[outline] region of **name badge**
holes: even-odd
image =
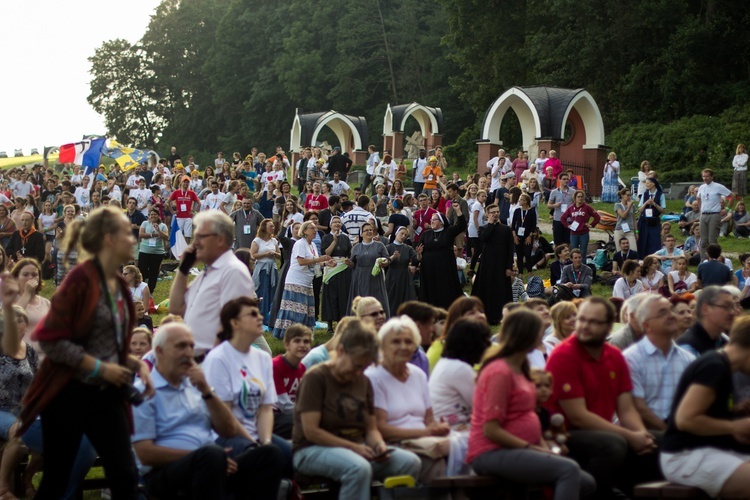
[[[431,174],[429,175],[428,176],[428,181],[432,181],[434,180],[434,176]]]
[[[568,206],[567,204],[561,204],[560,208],[561,212],[565,212],[567,210]]]
[[[626,223],[622,223],[621,226],[621,230],[625,233],[630,232],[630,228],[628,224]]]
[[[148,246],[151,247],[156,247],[157,242],[157,238],[149,238],[148,241]]]
[[[415,233],[417,236],[420,235],[423,230],[424,229],[420,226],[421,227],[417,227],[417,230],[416,228]]]
[[[580,225],[578,221],[574,221],[569,227],[569,228],[571,231],[575,231],[579,228],[579,224]]]
[[[517,230],[517,236],[522,237],[525,235],[525,228],[523,227],[519,227]]]
[[[180,206],[180,211],[184,212],[188,211],[187,206],[187,204],[183,203],[181,203]]]
[[[252,229],[251,225],[244,225],[243,230],[244,230],[244,234],[247,235],[252,234]]]
[[[653,209],[649,208],[647,209],[645,209],[644,214],[645,212],[645,216],[650,218],[653,217]]]

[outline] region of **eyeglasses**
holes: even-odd
[[[721,304],[709,303],[710,306],[712,306],[720,308],[726,311],[730,311],[734,310],[738,308],[738,304]]]
[[[609,322],[604,320],[587,319],[585,318],[578,317],[577,320],[576,320],[578,324],[583,325],[588,325],[588,324],[597,326],[601,326],[609,324]]]
[[[238,318],[249,317],[260,317],[261,314],[260,313],[258,310],[254,310],[249,312],[248,313],[239,315]]]
[[[368,317],[385,316],[385,311],[381,309],[381,310],[376,311],[368,314],[364,314],[361,316],[365,317]]]
[[[217,235],[219,233],[210,233],[202,234],[194,233],[193,236],[196,241],[199,240],[203,239],[208,237]]]

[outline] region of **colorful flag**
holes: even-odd
[[[120,145],[116,140],[109,140],[108,146],[103,149],[102,153],[106,156],[113,158],[124,171],[134,168],[142,163],[148,162],[149,156],[155,152],[148,150],[140,150]]]
[[[67,144],[60,146],[60,154],[58,158],[58,163],[72,163],[85,167],[84,175],[87,175],[96,170],[99,165],[102,149],[105,143],[105,138],[97,138],[95,139],[89,139],[75,143]]]

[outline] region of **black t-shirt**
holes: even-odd
[[[409,227],[409,220],[407,216],[401,213],[394,213],[389,216],[388,223],[394,225],[393,231],[390,235],[389,240],[390,243],[393,243],[396,234],[396,230],[400,227]]]
[[[620,269],[622,268],[624,261],[629,260],[639,260],[639,256],[637,251],[631,249],[624,253],[622,251],[618,251],[613,254],[612,260],[617,263]]]
[[[62,192],[62,188],[57,187],[51,190],[45,190],[41,193],[40,204],[42,204],[47,201],[48,201],[54,205],[56,201],[58,196]]]
[[[717,436],[699,436],[678,430],[675,424],[675,415],[680,402],[691,385],[696,384],[708,387],[715,391],[716,398],[705,413],[709,417],[722,420],[733,420],[735,416],[732,412],[733,402],[733,379],[728,357],[721,351],[714,351],[705,354],[688,366],[681,378],[676,390],[668,422],[668,426],[663,438],[662,447],[665,452],[675,452],[706,447],[740,451],[747,453],[749,447],[739,444],[731,435]]]

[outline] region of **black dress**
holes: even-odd
[[[413,277],[408,268],[411,265],[417,266],[418,262],[418,256],[414,248],[406,244],[398,245],[394,243],[387,245],[388,254],[392,256],[397,251],[399,251],[399,258],[391,261],[387,269],[386,280],[386,287],[387,291],[391,317],[395,316],[399,306],[404,302],[418,299],[417,298]]]
[[[322,293],[322,312],[321,317],[322,321],[338,321],[343,317],[352,313],[346,309],[348,302],[351,279],[351,269],[347,267],[345,270],[332,277],[328,282],[323,284]],[[342,233],[337,236],[337,243],[331,255],[332,258],[349,258],[352,246],[348,234]],[[323,252],[331,245],[334,237],[332,234],[325,234],[321,241],[321,248]]]
[[[420,244],[424,245],[421,266],[420,300],[437,307],[448,309],[455,299],[463,295],[463,291],[458,278],[455,255],[453,249],[455,237],[467,228],[465,214],[457,218],[457,223],[438,232],[429,229],[420,237]]]
[[[279,274],[279,281],[274,294],[273,300],[273,304],[270,310],[269,317],[269,325],[275,325],[276,316],[280,308],[286,275],[287,275],[289,268],[292,249],[297,240],[280,235],[277,238],[280,244],[280,252],[282,255],[282,260],[283,264]]]
[[[484,246],[483,253],[472,290],[472,295],[477,297],[483,302],[487,319],[489,323],[494,325],[499,323],[502,315],[502,309],[506,303],[512,302],[512,279],[506,275],[506,270],[513,269],[513,259],[514,245],[511,229],[503,223],[487,224],[478,235]]]

